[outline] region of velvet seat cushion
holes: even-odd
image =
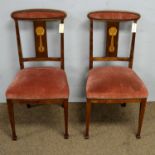
[[[143,82],[138,76],[132,69],[125,67],[110,66],[106,67],[98,67],[93,69],[89,71],[86,87],[86,92],[87,98],[88,98],[95,99],[93,98],[100,99],[121,99],[140,98],[145,98],[148,96],[148,92]]]
[[[60,98],[63,99],[68,98],[69,94],[69,89],[65,72],[61,69],[53,67],[35,67],[31,68],[28,68],[20,70],[17,74],[13,82],[11,83],[6,92],[6,95],[7,99],[56,99]]]

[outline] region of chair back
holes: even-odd
[[[24,67],[24,62],[35,61],[59,61],[61,64],[61,68],[64,69],[64,31],[63,33],[64,25],[64,20],[66,16],[67,16],[65,12],[60,10],[44,9],[30,9],[28,10],[22,10],[13,12],[11,15],[15,22],[16,33],[18,50],[19,60],[20,64],[20,68],[23,69]],[[30,57],[24,58],[23,55],[21,41],[19,26],[19,21],[32,21],[33,23],[34,33],[35,53],[35,57]],[[60,57],[49,57],[48,55],[47,36],[47,32],[46,23],[52,21],[50,22],[56,21],[60,21],[59,29],[60,33]]]
[[[134,12],[120,11],[96,11],[94,12],[90,12],[88,15],[89,20],[90,18],[90,50],[89,67],[90,69],[93,68],[93,62],[96,61],[127,61],[129,62],[129,66],[131,69],[133,64],[134,50],[135,42],[137,21],[140,17],[140,14]],[[105,57],[94,57],[93,54],[93,27],[94,21],[101,21],[106,22],[106,41]],[[129,21],[133,22],[132,25],[132,34],[130,50],[130,56],[128,57],[118,57],[118,45],[120,26],[120,22],[129,22]]]

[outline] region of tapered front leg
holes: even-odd
[[[64,108],[64,115],[65,127],[65,131],[64,138],[67,139],[69,138],[68,129],[68,100],[69,99],[65,100],[63,104]]]
[[[15,130],[15,126],[14,113],[14,105],[11,100],[7,100],[7,104],[9,117],[10,122],[12,131],[12,140],[17,140],[16,131]]]
[[[88,139],[89,137],[89,129],[90,123],[91,109],[91,103],[88,99],[87,101],[86,106],[86,128],[85,135],[85,139]]]
[[[138,129],[137,133],[136,138],[140,139],[142,137],[140,136],[143,122],[145,110],[147,101],[147,99],[142,99],[140,105],[139,116]]]

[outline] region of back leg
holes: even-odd
[[[29,104],[27,104],[27,108],[31,108],[31,105]]]
[[[122,107],[126,107],[126,103],[122,103],[121,106]]]
[[[91,110],[91,102],[88,100],[87,99],[86,106],[86,124],[85,135],[85,139],[89,139],[89,128],[90,124]]]

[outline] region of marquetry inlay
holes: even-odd
[[[109,52],[114,52],[115,51],[114,38],[117,34],[117,28],[113,26],[114,27],[110,27],[108,32],[109,34],[110,37],[111,35],[111,39],[109,48]]]
[[[106,56],[110,57],[114,57],[117,56],[118,46],[119,29],[119,22],[107,22],[107,27],[106,34],[107,32],[106,37]]]
[[[38,51],[40,52],[44,52],[45,50],[44,46],[43,45],[42,37],[45,33],[45,31],[43,27],[42,26],[38,26],[36,29],[36,34],[39,38],[39,44]]]

